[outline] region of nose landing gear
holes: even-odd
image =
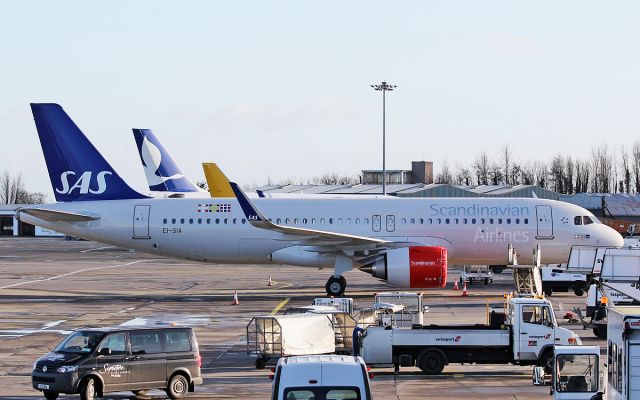
[[[337,277],[331,276],[328,280],[325,286],[326,292],[328,296],[339,297],[343,295],[346,289],[347,284],[346,279],[342,276]]]

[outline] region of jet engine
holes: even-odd
[[[377,260],[371,264],[360,269],[370,273],[375,277],[385,280],[392,286],[406,288],[441,288],[446,286],[447,270],[447,249],[439,246],[412,246],[412,247],[393,249],[386,252],[383,257]]]

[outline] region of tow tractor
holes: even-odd
[[[463,270],[460,276],[459,281],[460,285],[467,281],[471,286],[474,281],[481,281],[486,285],[493,282],[493,273],[489,265],[464,265]]]
[[[582,343],[572,331],[558,326],[551,304],[547,299],[523,298],[508,298],[506,302],[500,309],[488,307],[487,324],[465,325],[415,325],[408,329],[382,326],[371,326],[357,334],[354,343],[356,354],[361,354],[367,364],[372,367],[394,367],[397,373],[401,367],[417,366],[427,375],[440,374],[446,365],[452,363],[503,364],[534,365],[544,366],[550,372],[554,344],[570,345]]]

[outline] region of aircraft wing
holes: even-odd
[[[250,224],[258,228],[269,230],[281,233],[287,236],[287,240],[294,238],[298,238],[302,241],[301,245],[314,246],[328,246],[346,248],[350,248],[354,250],[360,249],[408,247],[410,242],[397,242],[374,238],[340,233],[295,227],[286,226],[273,223],[261,213],[238,186],[235,182],[230,182],[230,186],[235,194],[246,217]]]
[[[95,220],[99,219],[100,217],[76,213],[40,208],[22,208],[17,211],[46,221],[57,222],[67,222],[71,223],[76,222],[83,222]]]

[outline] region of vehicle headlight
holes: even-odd
[[[35,370],[38,362],[38,360],[36,360],[33,364],[33,370]]]
[[[59,367],[55,370],[59,373],[69,373],[77,371],[77,366],[60,366],[62,367]]]

